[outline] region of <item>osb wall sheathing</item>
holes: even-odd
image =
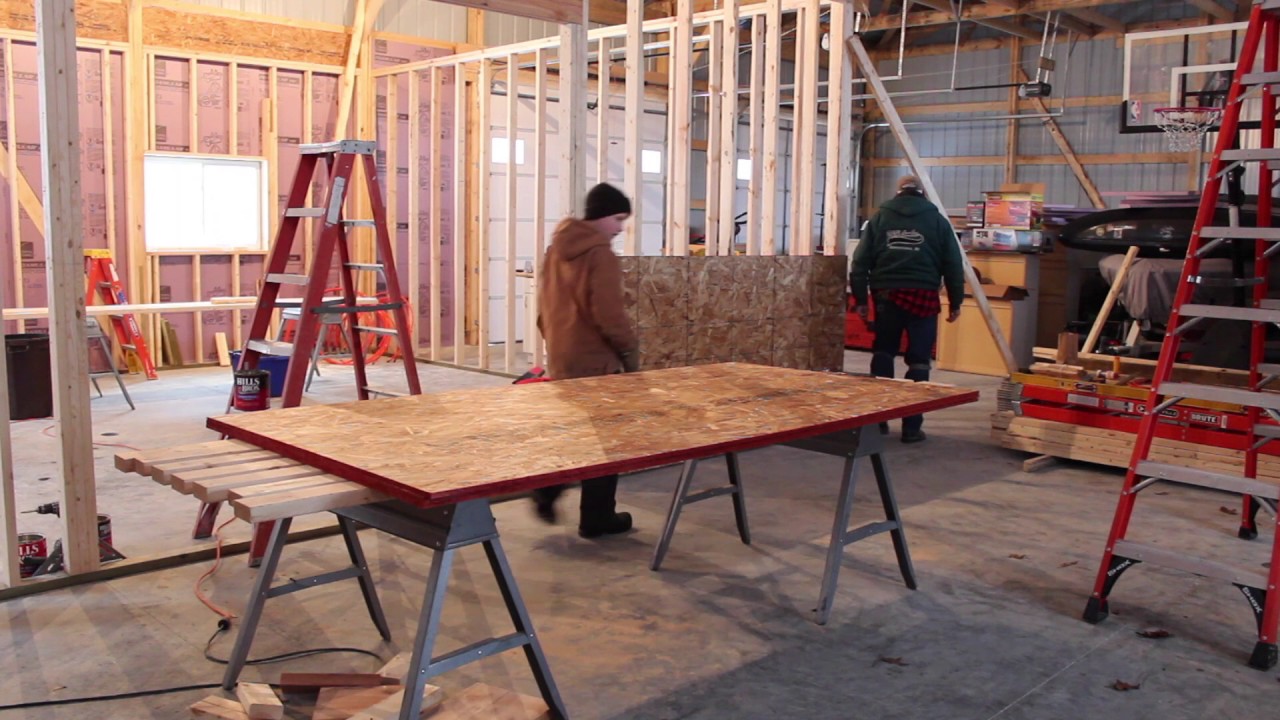
[[[809,370],[842,370],[847,258],[840,256],[759,256],[665,257],[622,257],[625,302],[639,337],[642,369],[655,369],[733,361]]]
[[[171,48],[194,54],[221,54],[340,66],[344,63],[349,34],[269,20],[260,21],[215,14],[200,14],[161,7],[143,7],[143,41],[146,46]]]
[[[107,0],[75,0],[77,37],[114,42],[127,43],[127,8],[124,2]],[[0,27],[34,33],[36,29],[34,0],[0,0]]]

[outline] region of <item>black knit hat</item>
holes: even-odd
[[[584,220],[593,220],[620,214],[631,214],[631,204],[626,195],[616,188],[606,183],[600,183],[593,187],[586,195]]]

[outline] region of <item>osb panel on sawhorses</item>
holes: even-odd
[[[209,428],[420,505],[437,505],[657,466],[664,463],[750,449],[977,401],[977,391],[954,387],[731,363],[330,405],[320,405],[210,418]]]
[[[76,37],[97,40],[127,43],[128,14],[125,3],[121,0],[76,0]],[[36,32],[35,0],[0,0],[0,26],[14,30]]]

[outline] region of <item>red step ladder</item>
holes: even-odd
[[[90,249],[84,251],[87,277],[86,306],[97,305],[126,305],[128,302],[109,250]],[[130,313],[109,314],[110,321],[117,344],[124,351],[134,353],[147,378],[153,380],[157,378],[156,369],[134,314]]]
[[[403,393],[368,386],[361,333],[395,336],[400,348],[409,394],[421,394],[406,310],[407,301],[398,281],[385,207],[376,173],[376,142],[347,140],[300,146],[300,160],[276,239],[266,262],[264,282],[237,369],[255,369],[263,356],[285,356],[289,357],[281,406],[294,407],[301,404],[313,351],[319,339],[322,315],[341,315],[344,332],[349,340],[359,400],[368,400],[371,395],[398,396]],[[302,220],[307,218],[320,219],[320,229],[308,274],[288,274],[287,267]],[[356,162],[362,162],[372,219],[346,219],[343,214]],[[353,262],[348,244],[348,227],[373,228],[378,262],[372,263]],[[372,304],[359,303],[356,293],[355,272],[378,272],[386,286],[385,301]],[[299,309],[293,343],[266,338],[274,311],[282,307]],[[320,161],[324,161],[328,180],[322,206],[303,207]],[[205,503],[201,508],[193,536],[198,539],[211,536],[220,503]],[[256,525],[249,563],[256,566],[275,523],[263,523]],[[395,328],[364,327],[358,323],[359,313],[390,311]],[[340,301],[324,297],[336,255],[342,292]],[[306,287],[300,301],[282,298],[280,288],[287,285]]]
[[[1273,227],[1273,184],[1280,169],[1280,148],[1276,148],[1277,92],[1280,87],[1280,0],[1254,0],[1246,35],[1225,108],[1214,153],[1152,383],[1151,395],[1139,424],[1136,442],[1092,593],[1083,619],[1094,624],[1108,617],[1110,595],[1118,579],[1127,569],[1144,562],[1230,583],[1241,591],[1257,621],[1258,637],[1248,664],[1264,671],[1277,664],[1277,626],[1280,615],[1280,517],[1273,526],[1269,566],[1265,569],[1245,569],[1220,561],[1187,556],[1163,544],[1140,543],[1128,539],[1129,524],[1139,492],[1158,482],[1170,481],[1244,495],[1245,521],[1237,535],[1246,540],[1258,536],[1252,521],[1261,501],[1272,507],[1280,497],[1280,484],[1257,479],[1258,450],[1280,439],[1280,431],[1260,418],[1280,421],[1280,393],[1266,389],[1280,377],[1280,366],[1263,362],[1267,325],[1280,324],[1280,302],[1267,299],[1269,260],[1280,251],[1280,227]],[[1245,407],[1248,437],[1243,474],[1238,476],[1149,460],[1154,437],[1165,411],[1189,399],[1234,404]],[[1208,320],[1248,323],[1250,343],[1249,385],[1245,389],[1173,381],[1173,369],[1184,335]],[[1200,274],[1201,259],[1229,242],[1252,251],[1253,274],[1228,281],[1242,296],[1235,306],[1195,304],[1192,299],[1197,285],[1215,282]],[[1234,210],[1230,227],[1211,227],[1225,176],[1246,164],[1259,164],[1257,227],[1239,227]],[[1250,97],[1261,97],[1260,148],[1237,149],[1243,103]],[[1259,48],[1264,53],[1262,70],[1254,70]]]

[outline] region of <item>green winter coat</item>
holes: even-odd
[[[917,194],[903,193],[886,202],[868,223],[854,255],[850,275],[851,294],[859,305],[866,303],[868,286],[871,290],[907,289],[937,289],[941,281],[945,286],[951,308],[959,308],[964,296],[964,278],[961,252],[950,223],[930,200]]]

